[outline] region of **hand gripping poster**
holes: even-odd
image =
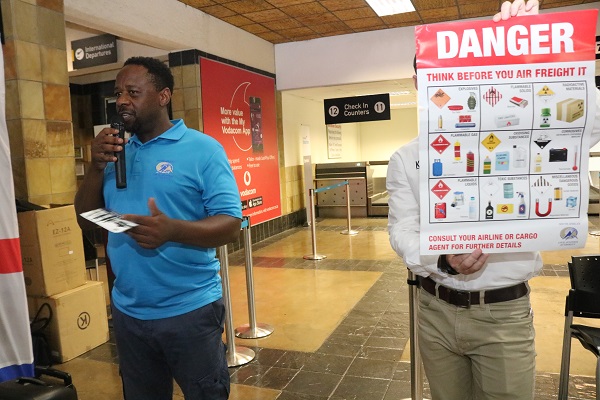
[[[587,214],[589,194],[588,171],[589,148],[600,139],[591,137],[595,118],[597,90],[594,83],[595,37],[598,9],[513,18],[497,23],[490,20],[416,26],[417,72],[419,107],[419,133],[421,228],[421,254],[445,254],[468,253],[479,247],[488,253],[533,251],[584,247],[588,228]]]

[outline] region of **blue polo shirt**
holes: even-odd
[[[227,215],[242,218],[240,195],[223,147],[212,137],[186,127],[182,120],[176,120],[173,127],[158,137],[143,144],[134,135],[125,146],[126,158],[127,189],[116,189],[114,163],[109,163],[105,169],[103,193],[106,207],[121,214],[151,215],[147,204],[150,197],[155,198],[157,207],[170,218],[186,220],[199,220],[216,215]],[[112,294],[113,304],[121,311],[133,317],[146,320],[171,317],[187,313],[221,298],[222,290],[219,273],[220,265],[214,248],[201,248],[169,241],[157,249],[143,249],[125,233],[117,234],[110,233],[107,251],[116,278]]]

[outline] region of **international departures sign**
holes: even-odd
[[[105,34],[88,38],[72,41],[71,46],[73,54],[73,68],[78,69],[113,63],[117,62],[117,43],[116,36],[108,34]]]
[[[389,93],[372,95],[348,97],[344,98],[324,99],[325,125],[358,122],[385,120],[391,120]]]

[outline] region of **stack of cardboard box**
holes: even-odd
[[[46,331],[53,358],[58,362],[66,362],[108,341],[108,327],[105,296],[102,281],[85,282],[86,270],[81,228],[78,226],[73,205],[61,207],[18,213],[18,220],[23,266],[30,317],[33,317],[42,304],[48,303],[52,310],[52,319]]]

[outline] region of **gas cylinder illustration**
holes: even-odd
[[[472,151],[468,151],[467,154],[466,172],[474,172],[474,154]]]

